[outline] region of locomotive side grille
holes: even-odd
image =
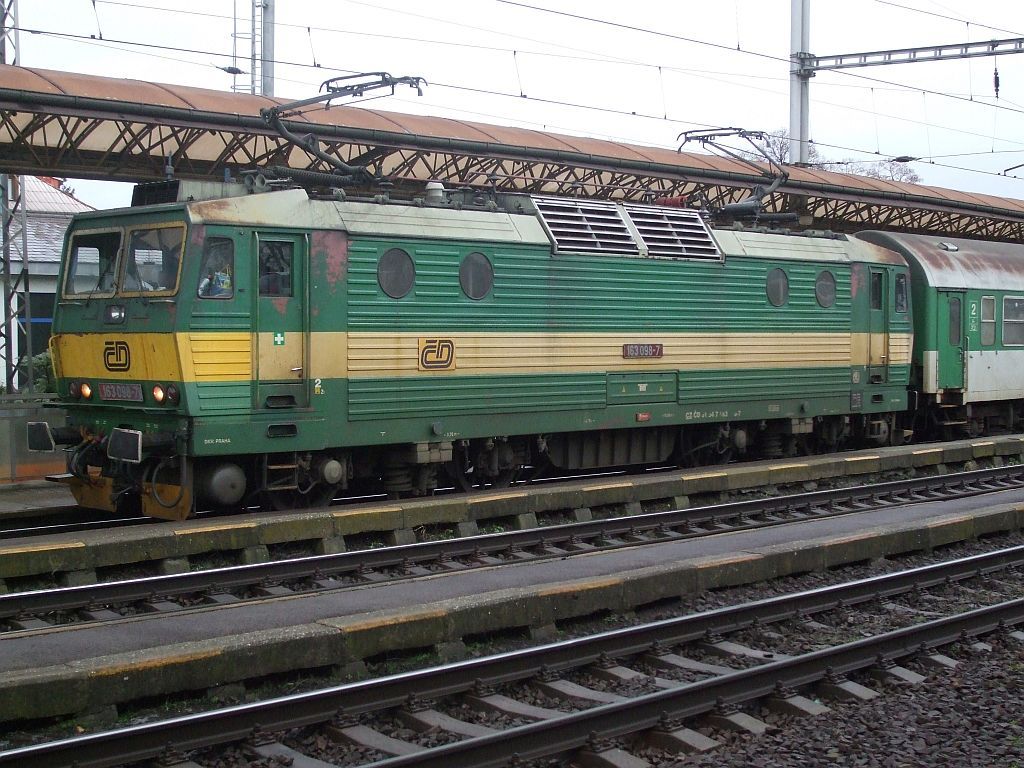
[[[697,211],[670,208],[627,204],[625,210],[639,233],[651,256],[722,261],[722,255],[717,245]]]
[[[532,197],[545,227],[555,242],[557,251],[603,254],[639,255],[640,250],[622,217],[618,206],[611,202],[558,198]]]

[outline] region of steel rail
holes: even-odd
[[[48,524],[43,522],[49,515],[45,516],[41,514],[33,518],[23,518],[17,521],[24,527],[0,527],[0,540],[83,532],[93,530],[110,528],[115,526],[119,528],[158,523],[154,518],[136,517],[111,517],[109,512],[107,516],[97,515],[97,519],[62,523],[54,523]],[[58,508],[57,514],[80,512],[82,508],[75,506],[69,506],[65,508]]]
[[[514,755],[523,761],[565,754],[585,746],[595,733],[602,738],[613,738],[651,729],[668,718],[691,718],[712,711],[720,704],[739,704],[768,695],[779,688],[796,688],[818,682],[833,674],[845,675],[871,667],[881,661],[892,661],[969,637],[974,637],[1024,622],[1024,599],[1017,599],[857,641],[655,693],[566,715],[562,718],[525,725],[490,736],[478,737],[430,749],[421,753],[374,762],[375,768],[486,768],[508,764]]]
[[[710,535],[718,531],[699,530],[698,526],[738,519],[748,528],[753,526],[749,518],[759,516],[790,515],[756,524],[760,527],[782,525],[812,516],[799,510],[819,509],[817,517],[857,513],[876,505],[923,503],[936,500],[936,496],[899,497],[910,494],[956,489],[959,495],[977,495],[1024,485],[1024,464],[934,477],[894,481],[875,485],[833,489],[699,507],[446,540],[355,551],[183,573],[35,591],[0,594],[0,619],[81,609],[90,606],[131,603],[154,598],[186,595],[206,591],[222,591],[264,583],[276,583],[391,569],[402,570],[419,563],[440,562],[460,558],[480,558],[520,550],[552,548],[549,555],[533,555],[532,559],[564,557],[575,553],[558,546],[578,547],[579,542],[598,539],[605,542],[600,548],[607,549]],[[851,509],[828,511],[829,505],[862,504]],[[685,534],[676,530],[698,528]],[[592,551],[598,547],[591,546],[579,551]]]
[[[836,585],[594,635],[542,646],[250,704],[107,732],[0,752],[0,765],[21,768],[102,768],[158,757],[165,749],[190,750],[245,739],[257,730],[274,731],[328,722],[338,715],[356,715],[402,705],[413,695],[426,700],[471,691],[482,681],[488,684],[510,683],[546,672],[564,672],[607,658],[629,656],[761,624],[806,616],[845,605],[851,605],[1017,567],[1024,567],[1023,546]],[[869,639],[748,670],[766,676],[753,687],[762,695],[771,691],[779,681],[788,686],[804,685],[824,676],[816,661],[822,658],[838,674],[854,671],[881,658],[894,658],[921,650],[921,643],[938,645],[936,638],[910,638],[914,627],[887,634],[882,645],[868,649]],[[709,700],[740,701],[751,686],[737,674],[655,694],[637,699],[645,708],[642,723],[666,711],[687,717],[694,693],[717,684]],[[966,620],[956,617],[920,625],[941,627],[940,638],[979,634],[994,628],[1001,622],[1012,625],[1024,620],[1024,600],[1016,600],[1012,611],[996,614],[991,607],[971,612]],[[589,710],[613,721],[628,709],[625,704]],[[604,720],[588,721],[583,733],[601,729]],[[473,740],[474,745],[492,746],[490,741]],[[533,729],[529,738],[547,738]],[[477,763],[452,762],[446,768]],[[509,741],[502,750],[507,761]]]

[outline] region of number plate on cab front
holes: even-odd
[[[99,383],[99,395],[101,400],[113,400],[143,402],[143,393],[141,384],[135,383]]]

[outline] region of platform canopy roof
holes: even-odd
[[[253,95],[0,65],[0,172],[138,181],[166,178],[168,164],[179,178],[220,179],[226,172],[270,165],[328,171],[323,162],[285,141],[259,117],[260,109],[287,101]],[[500,190],[644,201],[654,197],[703,195],[712,205],[738,201],[764,179],[742,163],[713,156],[511,127],[337,105],[286,118],[291,131],[318,137],[322,149],[349,164],[365,165],[378,174],[390,176],[399,187],[420,187],[429,179],[453,186],[496,187]],[[1024,201],[789,166],[790,178],[769,199],[772,212],[799,212],[810,226],[837,230],[886,229],[1024,241]]]

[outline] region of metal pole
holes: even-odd
[[[25,355],[27,382],[24,386],[25,391],[32,391],[34,376],[32,357],[31,312],[30,308],[25,177],[14,177],[4,173],[0,178],[0,209],[1,224],[4,315],[4,324],[0,332],[2,339],[2,351],[5,361],[5,385],[8,394],[13,394],[18,387],[18,371],[19,349],[17,332],[19,327],[19,308],[24,315]],[[18,26],[18,0],[4,0],[0,17],[0,63],[18,65],[20,61],[20,40]],[[16,277],[12,271],[12,258],[16,254],[21,269]]]
[[[274,52],[275,44],[274,35],[275,13],[275,0],[263,0],[261,55],[262,64],[261,93],[266,96],[274,96]]]
[[[810,21],[809,16],[809,0],[791,0],[791,66],[790,89],[790,162],[807,165],[809,154],[809,79],[812,73],[806,73],[803,67],[804,60],[809,54]]]
[[[250,34],[250,92],[255,95],[260,93],[262,73],[261,32],[261,24],[263,0],[252,0],[251,5]]]

